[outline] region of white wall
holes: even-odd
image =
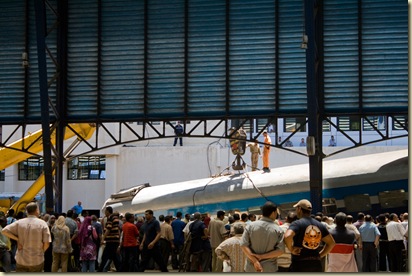
[[[129,188],[140,184],[147,183],[151,185],[158,185],[179,182],[208,177],[222,172],[228,166],[232,172],[231,165],[235,158],[232,154],[229,147],[229,141],[221,140],[217,143],[218,139],[204,138],[184,138],[184,146],[173,147],[173,138],[164,138],[166,139],[151,140],[136,142],[123,146],[111,147],[92,154],[95,155],[102,154],[106,155],[106,180],[67,180],[67,167],[64,168],[62,199],[63,211],[68,210],[80,200],[85,209],[100,209],[107,198],[113,193],[125,188]],[[308,157],[277,148],[271,148],[270,167],[281,167],[308,162]],[[18,181],[18,164],[6,169],[6,178],[4,182],[0,182],[0,192],[23,192],[31,185],[33,181]],[[407,148],[407,142],[399,146],[386,146],[384,141],[382,146],[364,146],[332,156],[331,159],[341,158]],[[338,147],[323,147],[325,155],[341,149],[338,142]],[[294,150],[306,153],[306,147],[297,147],[298,143],[294,141]],[[249,165],[251,165],[249,149],[242,158]],[[113,142],[105,135],[101,135],[102,144],[109,144]],[[76,154],[89,149],[86,145],[81,145],[75,152]],[[275,134],[271,134],[273,144],[276,139]],[[260,158],[258,167],[262,167],[262,162]],[[90,142],[94,145],[93,137]],[[40,192],[44,193],[44,189]]]

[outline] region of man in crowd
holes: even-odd
[[[288,248],[286,246],[285,248],[285,252],[281,255],[278,258],[278,271],[281,272],[289,272],[289,270],[291,263],[291,254]],[[297,215],[294,211],[289,211],[287,215],[285,223],[283,223],[280,227],[284,232],[285,234],[291,223],[298,219]]]
[[[231,268],[231,272],[244,272],[246,256],[243,252],[240,245],[241,244],[242,234],[243,234],[245,225],[238,224],[234,226],[234,236],[230,238],[225,240],[215,249],[217,257],[218,257],[224,261],[228,262]]]
[[[346,221],[346,214],[340,211],[335,217],[336,227],[330,230],[330,232],[336,243],[336,244],[333,248],[329,254],[328,259],[328,267],[327,272],[358,272],[356,261],[354,255],[354,244],[356,239],[355,232],[345,227]]]
[[[296,213],[299,219],[293,222],[289,227],[285,234],[285,243],[292,255],[292,263],[290,269],[291,272],[323,272],[322,267],[321,258],[325,257],[330,252],[336,243],[330,234],[325,225],[311,217],[312,206],[309,200],[303,199],[292,207],[296,208]],[[320,250],[321,240],[325,243],[324,247]]]
[[[184,230],[186,224],[182,221],[182,214],[181,212],[177,212],[176,217],[176,219],[172,221],[171,225],[173,230],[174,238],[173,243],[174,241],[174,248],[172,251],[172,267],[173,269],[177,269],[179,268],[179,264],[178,257],[180,254],[184,244],[184,239],[183,228]]]
[[[247,257],[245,268],[245,272],[275,272],[278,270],[277,261],[277,257],[281,255],[284,251],[284,245],[283,238],[284,234],[280,227],[275,222],[277,215],[277,206],[271,202],[267,202],[261,208],[263,217],[257,221],[246,225],[245,230],[242,236],[241,247],[244,253]]]
[[[163,221],[160,225],[161,232],[161,236],[159,242],[161,253],[163,257],[165,265],[167,266],[168,264],[169,259],[171,251],[174,249],[174,235],[173,230],[170,224],[171,223],[170,219],[170,215],[165,217],[162,215],[160,216],[163,216]],[[159,219],[160,221],[160,217],[159,215]]]
[[[152,257],[156,264],[157,263],[159,267],[162,272],[169,272],[161,254],[160,247],[158,242],[161,236],[160,225],[159,221],[154,218],[152,210],[145,210],[145,223],[141,228],[144,232],[143,238],[140,247],[142,259],[139,268],[139,272],[144,272],[149,263],[149,262]]]
[[[189,234],[191,237],[191,242],[189,250],[189,254],[188,263],[190,263],[189,270],[193,272],[210,272],[211,246],[208,238],[209,234],[208,229],[202,220],[201,214],[199,212],[195,212],[193,218],[193,222],[189,226]]]
[[[72,209],[76,214],[81,215],[82,211],[83,211],[82,202],[80,201],[78,201],[78,204],[72,207]]]
[[[105,267],[108,260],[112,260],[114,263],[117,272],[121,270],[121,264],[118,256],[118,252],[117,250],[119,246],[120,240],[119,217],[118,213],[113,213],[113,210],[111,206],[107,206],[105,210],[105,214],[108,218],[105,226],[104,233],[102,236],[102,243],[105,243],[105,247],[103,251],[102,258],[99,269],[99,272],[105,272],[107,271]]]
[[[122,238],[121,242],[119,246],[119,250],[121,249],[123,250],[122,267],[122,272],[138,272],[138,248],[139,244],[138,242],[139,232],[134,222],[134,215],[130,213],[126,213],[125,216],[126,221],[123,225],[122,230]]]
[[[402,255],[404,249],[404,241],[405,235],[407,231],[406,230],[399,221],[398,216],[394,213],[389,214],[389,222],[386,227],[388,237],[389,245],[388,247],[390,256],[389,260],[391,264],[390,267],[391,272],[402,272],[402,266],[403,262]]]
[[[21,219],[3,228],[2,233],[6,236],[17,241],[18,247],[15,258],[16,260],[16,272],[43,272],[44,257],[44,253],[47,249],[51,240],[51,236],[48,225],[45,221],[38,218],[40,213],[37,203],[32,202],[26,205],[27,218]]]
[[[210,241],[212,249],[212,272],[222,272],[223,266],[223,261],[217,257],[215,250],[219,245],[227,237],[227,233],[224,222],[223,221],[225,215],[224,211],[221,210],[217,212],[217,217],[214,219],[210,221],[208,230],[210,234]]]
[[[380,232],[377,227],[372,221],[374,219],[369,215],[364,216],[364,223],[359,227],[359,231],[361,235],[362,243],[362,272],[377,272],[377,249],[379,245]]]

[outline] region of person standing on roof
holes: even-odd
[[[258,162],[260,154],[261,156],[260,147],[256,138],[253,142],[248,144],[247,147],[250,147],[251,156],[252,170],[252,171],[256,171],[258,167]]]
[[[271,148],[271,139],[268,134],[266,130],[264,131],[263,132],[264,139],[263,156],[263,170],[267,172],[270,172],[269,163],[269,156]]]
[[[183,146],[182,140],[182,136],[184,131],[183,127],[180,123],[180,121],[178,121],[176,126],[175,127],[174,131],[175,133],[175,137],[173,146],[176,146],[177,142],[177,141],[179,138],[180,146]]]

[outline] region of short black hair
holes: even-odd
[[[176,215],[176,217],[177,217],[181,218],[182,216],[182,214],[179,210]]]
[[[262,215],[265,217],[269,217],[273,212],[277,213],[277,205],[270,201],[268,201],[261,207],[262,213]]]
[[[149,209],[144,212],[147,213],[151,215],[153,215],[153,210]]]
[[[134,215],[130,213],[127,212],[125,215],[126,222],[127,221],[128,221],[133,217],[134,219]]]
[[[113,212],[113,208],[111,206],[107,206],[106,209],[106,211],[110,213],[111,215]]]
[[[217,212],[217,216],[218,218],[225,215],[225,212],[221,210]]]
[[[335,222],[337,226],[341,227],[345,227],[346,222],[346,218],[347,218],[346,214],[342,212],[338,212],[340,213],[336,214],[335,218]]]

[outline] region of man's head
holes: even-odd
[[[240,219],[240,215],[238,213],[234,213],[236,214],[233,214],[233,217],[235,221],[239,221]]]
[[[295,212],[291,211],[289,211],[286,218],[286,222],[291,223],[296,220],[298,219],[297,214]]]
[[[78,201],[78,205],[81,206],[82,202],[80,201]]]
[[[107,216],[111,216],[109,215],[113,214],[113,208],[111,206],[107,206],[105,210],[105,215]]]
[[[194,220],[200,220],[201,218],[201,213],[199,212],[195,212],[193,216],[194,216]]]
[[[146,210],[145,213],[145,217],[146,221],[149,221],[153,219],[153,211],[149,209],[150,210]]]
[[[225,212],[221,210],[217,212],[217,218],[222,219],[224,218],[225,214]]]
[[[344,228],[346,223],[346,219],[347,217],[345,213],[341,212],[337,213],[339,214],[336,214],[335,218],[335,222],[337,227]]]
[[[277,206],[273,202],[267,201],[261,208],[263,217],[267,217],[273,219],[273,220],[276,219],[277,215]]]
[[[256,215],[254,214],[249,214],[248,217],[250,221],[256,221]]]
[[[32,215],[34,215],[38,217],[39,215],[39,211],[38,204],[36,202],[32,202],[26,205],[26,210],[27,214]]]
[[[182,216],[182,214],[179,210],[176,214],[177,219],[178,218],[181,218]]]
[[[372,216],[368,214],[368,216],[367,214],[364,218],[366,223],[367,222],[372,222],[373,221]]]
[[[235,224],[233,227],[235,235],[239,235],[243,234],[244,230],[244,225],[242,224]]]
[[[398,216],[396,215],[398,214],[392,213],[391,213],[389,217],[390,221],[393,221],[398,222],[399,220]]]
[[[127,222],[129,222],[133,223],[134,221],[134,215],[128,212],[125,214],[125,218]]]
[[[306,199],[302,199],[292,207],[296,208],[296,212],[299,219],[300,218],[303,216],[307,216],[310,215],[312,209],[312,205],[310,201]]]

